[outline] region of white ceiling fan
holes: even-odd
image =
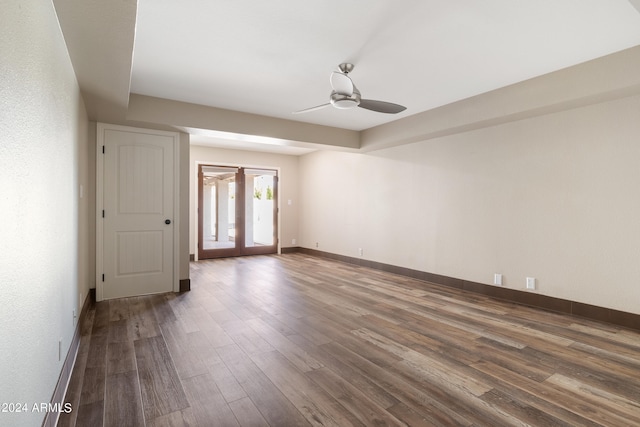
[[[339,65],[339,71],[332,72],[330,76],[330,83],[333,89],[330,95],[330,102],[324,104],[294,112],[293,114],[305,113],[321,109],[331,105],[336,108],[341,109],[349,109],[358,107],[377,112],[391,114],[396,114],[403,111],[407,108],[401,105],[388,102],[361,98],[361,94],[348,75],[353,70],[354,65],[350,63],[343,63]]]

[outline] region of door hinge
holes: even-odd
[[[102,218],[105,218],[105,210],[102,210]]]
[[[102,274],[102,282],[106,281],[105,280],[105,274]]]
[[[105,151],[105,147],[103,144],[102,148],[102,152],[104,155]]]

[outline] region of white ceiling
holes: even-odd
[[[583,62],[640,44],[640,15],[628,0],[400,0],[354,0],[200,1],[139,0],[130,92],[275,117],[355,130],[365,129]],[[381,114],[362,109],[340,110],[329,108],[300,115],[291,115],[292,111],[326,103],[330,94],[329,75],[342,61],[356,64],[351,76],[365,98],[384,100],[405,105],[408,110],[397,115]]]
[[[53,0],[91,120],[130,124],[131,93],[223,109],[356,131],[367,129],[639,45],[640,45],[640,0],[269,0],[119,0]],[[395,116],[361,109],[338,110],[331,107],[297,116],[291,112],[327,102],[330,93],[329,74],[343,61],[356,64],[351,76],[364,97],[406,105],[407,110]],[[215,133],[219,128],[196,129],[189,123],[162,123],[190,132],[195,143],[301,154],[319,148],[298,143],[260,140]],[[309,133],[318,128],[306,124]]]

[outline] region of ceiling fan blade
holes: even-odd
[[[330,103],[326,103],[321,105],[320,105],[297,111],[295,111],[291,114],[298,114],[305,113],[318,110],[326,107],[331,105]]]
[[[351,78],[341,72],[333,71],[330,77],[330,83],[334,91],[342,95],[351,96],[354,90],[354,86]]]
[[[358,106],[372,111],[383,113],[392,114],[397,114],[407,109],[401,105],[382,101],[366,99],[361,99]]]

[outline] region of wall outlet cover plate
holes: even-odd
[[[531,290],[535,289],[536,281],[536,279],[531,277],[527,277],[526,280],[526,288]]]

